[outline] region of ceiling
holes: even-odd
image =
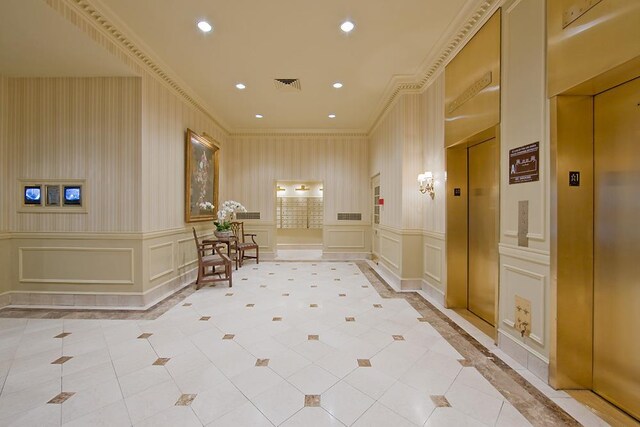
[[[78,28],[41,0],[0,0],[0,75],[12,77],[78,77],[101,76],[122,76],[133,75],[131,69],[90,39]]]
[[[93,5],[156,62],[197,96],[216,118],[233,132],[264,130],[322,130],[367,132],[397,82],[418,80],[447,40],[459,30],[461,19],[467,16],[479,0],[328,0],[317,2],[294,0],[259,1],[234,0],[89,0]],[[41,0],[0,0],[0,74],[33,76],[126,75],[131,73],[110,54],[87,37]],[[275,89],[274,78],[300,79],[301,91],[285,92]],[[349,35],[340,31],[339,24],[350,18],[357,26]],[[211,33],[202,33],[195,25],[203,18],[215,27]],[[331,84],[338,81],[344,84],[343,89],[334,89]],[[248,87],[241,91],[234,87],[240,81]],[[24,22],[36,23],[25,29]]]

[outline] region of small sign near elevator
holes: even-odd
[[[509,184],[516,184],[537,181],[539,180],[539,142],[535,142],[524,146],[513,149],[509,151]]]

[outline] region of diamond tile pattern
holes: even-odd
[[[501,425],[498,418],[505,398],[472,367],[467,355],[450,350],[423,313],[415,310],[405,298],[391,297],[352,262],[267,262],[234,270],[234,278],[239,284],[232,293],[225,287],[203,287],[157,317],[114,315],[114,319],[0,318],[0,373],[0,425],[40,425],[50,424],[96,425],[253,425],[295,425],[298,421],[315,426],[331,420],[337,425],[437,425],[440,420],[450,421],[448,425],[472,424]],[[451,410],[446,419],[438,411]]]

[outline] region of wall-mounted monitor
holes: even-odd
[[[64,186],[64,206],[82,206],[82,186]]]
[[[41,205],[42,201],[41,186],[36,186],[31,185],[27,186],[24,186],[24,205]]]

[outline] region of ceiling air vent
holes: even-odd
[[[362,218],[362,214],[360,213],[338,213],[336,218],[340,221],[360,221]]]
[[[249,220],[260,219],[260,212],[237,212],[236,215],[236,219],[241,220]]]
[[[299,79],[295,79],[276,78],[274,81],[275,86],[279,91],[294,92],[301,91],[301,84]]]

